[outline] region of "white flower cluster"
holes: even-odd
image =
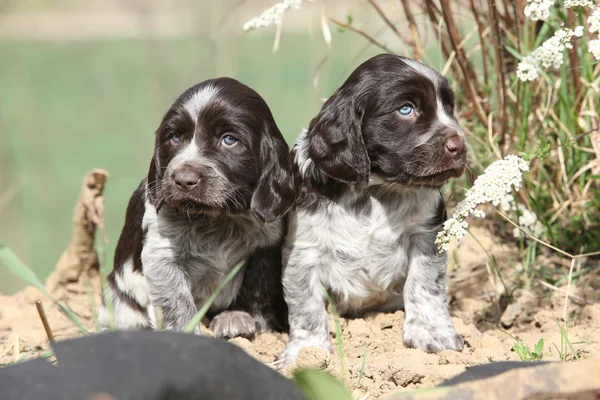
[[[528,4],[525,6],[524,11],[525,16],[534,21],[540,20],[544,21],[548,19],[550,15],[550,9],[554,4],[556,0],[528,0]]]
[[[600,6],[595,8],[595,9],[587,20],[588,23],[590,27],[589,31],[592,33],[596,32],[600,33]]]
[[[514,222],[518,222],[519,226],[537,238],[541,238],[545,233],[545,228],[539,221],[536,214],[528,209],[524,204],[516,202],[514,196],[511,194],[507,194],[501,201],[500,206]],[[520,230],[515,227],[512,233],[515,238],[519,238],[521,234]]]
[[[447,251],[451,240],[455,239],[457,242],[465,236],[468,223],[464,220],[471,215],[480,218],[485,218],[485,212],[476,209],[480,204],[491,203],[495,208],[499,205],[505,197],[512,189],[519,190],[522,182],[522,171],[529,171],[529,165],[525,160],[515,155],[508,155],[502,160],[495,161],[476,179],[472,188],[468,190],[464,200],[458,203],[452,214],[451,218],[444,222],[443,229],[437,236],[435,243],[440,251]]]
[[[584,7],[594,7],[594,2],[591,0],[565,0],[564,4],[565,8]]]
[[[598,40],[591,40],[588,45],[588,49],[590,53],[592,53],[595,58],[595,59],[600,61],[600,39],[596,39]]]
[[[589,26],[589,30],[591,33],[598,32],[598,39],[590,40],[588,44],[588,48],[589,52],[593,55],[595,59],[600,61],[600,6],[595,8],[595,9],[587,20]]]
[[[280,25],[283,13],[291,8],[296,9],[300,8],[303,0],[284,0],[265,10],[258,16],[248,21],[243,26],[244,31],[250,31],[256,29],[269,26],[272,24]]]
[[[517,67],[517,77],[523,81],[532,81],[538,78],[540,68],[560,68],[563,62],[563,50],[573,48],[571,41],[574,36],[579,37],[583,36],[584,32],[582,26],[578,26],[574,30],[567,28],[562,28],[556,31],[553,37],[547,40],[539,47],[532,52],[530,56],[524,57]]]

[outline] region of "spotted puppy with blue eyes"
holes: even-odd
[[[289,229],[283,249],[283,286],[289,314],[290,340],[279,359],[280,368],[292,362],[302,347],[314,346],[330,350],[329,324],[323,288],[329,292],[339,313],[347,317],[357,317],[369,311],[390,312],[404,308],[403,342],[406,346],[436,352],[447,349],[460,351],[464,343],[451,322],[446,297],[447,254],[439,254],[434,242],[445,218],[445,207],[439,188],[452,177],[460,177],[466,165],[466,148],[464,134],[453,117],[454,95],[446,79],[434,70],[414,60],[392,55],[378,55],[361,64],[328,100],[298,140],[293,150],[297,196],[295,209],[290,214]]]
[[[202,82],[185,91],[174,103],[165,115],[155,135],[155,147],[148,174],[129,200],[125,222],[115,253],[114,268],[109,277],[99,318],[104,327],[109,327],[112,319],[108,305],[114,309],[114,322],[118,330],[156,328],[158,307],[162,312],[162,329],[181,331],[234,267],[244,261],[244,266],[217,296],[210,310],[212,332],[219,337],[252,336],[259,330],[281,330],[287,326],[286,311],[281,282],[281,247],[285,232],[283,217],[293,205],[295,194],[289,149],[281,134],[265,101],[252,89],[231,78],[220,78]]]

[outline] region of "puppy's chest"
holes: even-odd
[[[367,196],[355,202],[343,203],[331,203],[312,214],[299,212],[297,235],[298,241],[305,244],[308,251],[316,253],[322,267],[320,273],[321,277],[329,287],[340,292],[353,292],[360,297],[369,297],[373,292],[387,291],[397,286],[405,278],[409,260],[409,253],[412,235],[420,231],[423,215],[418,203],[400,197],[382,200],[376,197]]]
[[[229,219],[208,219],[192,220],[160,214],[153,220],[149,218],[144,246],[144,253],[155,255],[147,262],[174,263],[180,268],[184,268],[194,281],[207,279],[214,274],[216,280],[220,280],[227,272],[240,262],[245,260],[253,251],[262,246],[267,246],[276,242],[282,231],[278,225],[267,226],[256,223],[250,220],[236,221]]]

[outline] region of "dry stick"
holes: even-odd
[[[482,61],[484,72],[484,81],[487,85],[489,79],[489,75],[487,61],[488,55],[487,51],[487,47],[484,40],[483,35],[485,28],[482,23],[477,10],[475,6],[475,0],[470,0],[470,6],[478,28],[479,33],[479,37],[482,55]]]
[[[401,40],[408,44],[412,46],[415,46],[415,42],[414,44],[411,39],[404,36],[401,33],[397,28],[391,21],[375,0],[368,0],[369,3],[374,7],[376,11],[379,15],[384,21],[394,32]]]
[[[368,34],[360,29],[354,27],[346,23],[340,21],[333,18],[329,18],[330,21],[335,24],[342,28],[347,29],[360,35],[366,39],[371,43],[376,46],[388,53],[393,53],[391,50]]]
[[[563,319],[566,324],[567,320],[567,312],[569,297],[569,293],[571,285],[573,271],[576,260],[576,258],[572,258],[571,263],[569,270],[566,293],[565,294],[565,301],[563,313]]]
[[[513,4],[514,21],[517,34],[517,49],[520,55],[522,54],[521,37],[521,26],[523,26],[524,20],[524,14],[522,11],[524,8],[524,0],[515,0]],[[522,83],[520,79],[517,82],[516,104],[514,108],[515,115],[512,119],[513,121],[510,136],[506,149],[508,152],[510,144],[511,145],[516,134],[517,125],[520,123],[522,110],[521,109],[521,99]]]
[[[37,300],[35,304],[36,306],[37,311],[41,320],[49,342],[54,342],[54,336],[49,324],[45,311],[42,304],[41,300]]]
[[[423,56],[423,49],[415,19],[411,9],[408,0],[401,0],[404,11],[409,23],[409,27],[411,31],[411,35],[413,40],[414,46],[413,56],[416,60],[421,61]]]
[[[572,76],[576,91],[575,102],[573,109],[578,111],[582,103],[583,99],[582,93],[583,93],[579,68],[578,49],[578,42],[579,41],[575,40],[572,46],[569,50],[569,55],[571,63],[572,69]],[[568,13],[568,22],[570,26],[575,26],[577,16],[573,10],[569,8]]]
[[[449,36],[451,44],[457,56],[457,61],[463,73],[464,81],[468,88],[467,93],[475,109],[477,115],[481,123],[485,124],[487,120],[486,114],[479,100],[478,94],[472,82],[477,82],[474,72],[473,72],[469,62],[465,59],[463,51],[458,46],[460,42],[460,37],[454,20],[452,11],[449,4],[449,0],[440,0],[442,7],[442,12]]]
[[[501,130],[500,134],[499,147],[503,156],[504,151],[503,147],[505,142],[505,134],[506,134],[508,118],[506,118],[506,92],[504,70],[504,60],[500,29],[499,24],[499,14],[497,7],[496,0],[488,0],[488,7],[490,8],[493,28],[495,33],[494,44],[496,51],[496,62],[497,88],[498,110],[499,108],[498,118],[501,122]]]
[[[443,33],[440,28],[440,25],[436,15],[441,13],[435,4],[430,0],[425,0],[424,7],[425,5],[425,10],[428,15],[431,22],[431,25],[435,32],[439,42],[441,46],[442,52],[445,58],[448,59],[451,57],[451,52],[448,45],[445,40],[442,39]],[[452,72],[454,76],[457,80],[460,79],[461,72],[453,62],[451,65]]]
[[[537,282],[546,287],[552,290],[562,293],[566,293],[566,291],[556,286],[544,281],[540,279],[536,279]],[[569,297],[576,299],[586,304],[593,304],[595,303],[582,297],[574,294],[570,294]]]

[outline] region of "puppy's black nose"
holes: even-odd
[[[173,180],[180,190],[188,191],[195,187],[198,183],[200,178],[199,172],[191,168],[187,167],[183,167],[174,171],[171,176]]]
[[[445,148],[448,153],[450,153],[450,155],[454,157],[462,153],[465,149],[465,145],[463,140],[458,136],[454,136],[447,140],[445,144]]]

